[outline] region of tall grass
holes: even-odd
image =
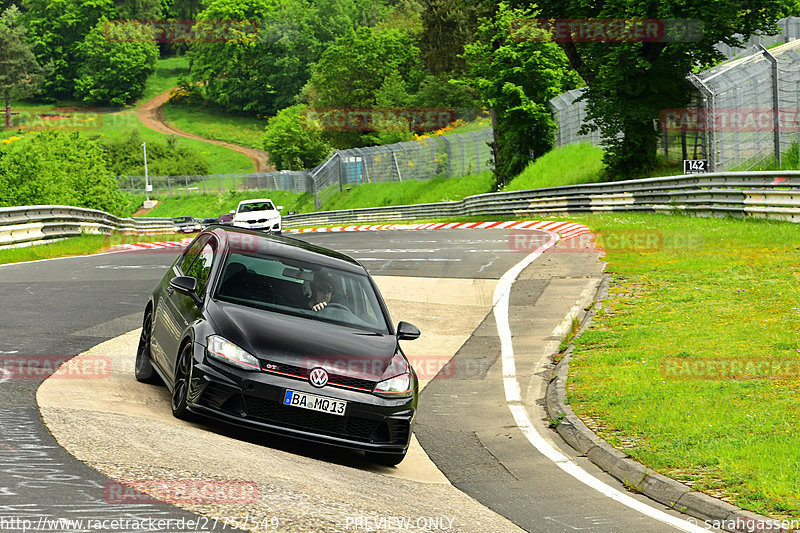
[[[553,150],[530,163],[520,175],[515,178],[507,185],[506,190],[521,190],[598,182],[602,180],[601,174],[603,169],[602,157],[604,152],[599,148],[587,143],[568,145]]]

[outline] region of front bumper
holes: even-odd
[[[332,387],[314,388],[307,381],[261,372],[241,371],[228,365],[207,359],[200,363],[196,357],[188,397],[188,404],[191,412],[255,430],[354,449],[391,453],[403,453],[410,443],[417,398],[395,399],[384,399],[369,393]],[[347,409],[344,416],[336,415],[283,405],[284,394],[287,389],[348,401]]]
[[[238,227],[254,230],[265,231],[274,234],[281,234],[281,221],[248,222],[244,221],[238,221],[232,224]]]

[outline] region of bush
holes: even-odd
[[[208,174],[210,168],[208,162],[201,156],[191,149],[179,145],[178,139],[173,135],[164,143],[153,141],[147,141],[148,174],[152,176],[175,175],[197,175]],[[104,142],[102,146],[111,171],[116,175],[144,176],[143,139],[140,132],[136,129],[131,131],[128,136],[120,140]]]
[[[303,170],[314,166],[322,161],[331,150],[329,146],[324,142],[319,127],[312,121],[308,121],[304,112],[307,106],[300,104],[282,110],[274,117],[270,119],[266,128],[264,147],[269,154],[270,160],[277,170]]]
[[[7,206],[53,204],[100,209],[116,215],[122,215],[128,212],[130,199],[120,191],[113,175],[106,166],[103,151],[97,142],[77,132],[46,131],[29,133],[23,137],[14,137],[12,142],[0,144],[0,205]]]
[[[75,81],[75,97],[90,105],[105,105],[122,106],[136,100],[144,91],[147,78],[154,72],[159,54],[158,47],[154,40],[147,41],[136,39],[130,41],[109,39],[105,34],[109,22],[102,18],[99,23],[92,29],[78,48],[80,63],[78,70],[78,77]]]

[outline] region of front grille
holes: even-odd
[[[376,431],[383,422],[366,418],[349,416],[340,416],[293,407],[287,406],[280,403],[250,396],[245,396],[245,404],[248,417],[281,426],[365,442],[381,442],[379,432]]]
[[[353,387],[372,391],[376,382],[370,380],[329,373],[328,386],[343,385],[347,387]],[[311,369],[298,366],[280,363],[273,363],[269,362],[270,367],[262,366],[262,370],[268,372],[272,371],[299,377],[307,380]]]

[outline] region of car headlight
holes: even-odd
[[[378,382],[372,392],[379,396],[387,398],[404,398],[412,396],[413,392],[412,385],[412,371],[410,365],[405,357],[401,354],[397,353],[384,373],[380,382]]]
[[[235,366],[249,370],[261,370],[259,361],[255,357],[236,345],[217,335],[208,336],[207,350],[209,355],[214,358]]]

